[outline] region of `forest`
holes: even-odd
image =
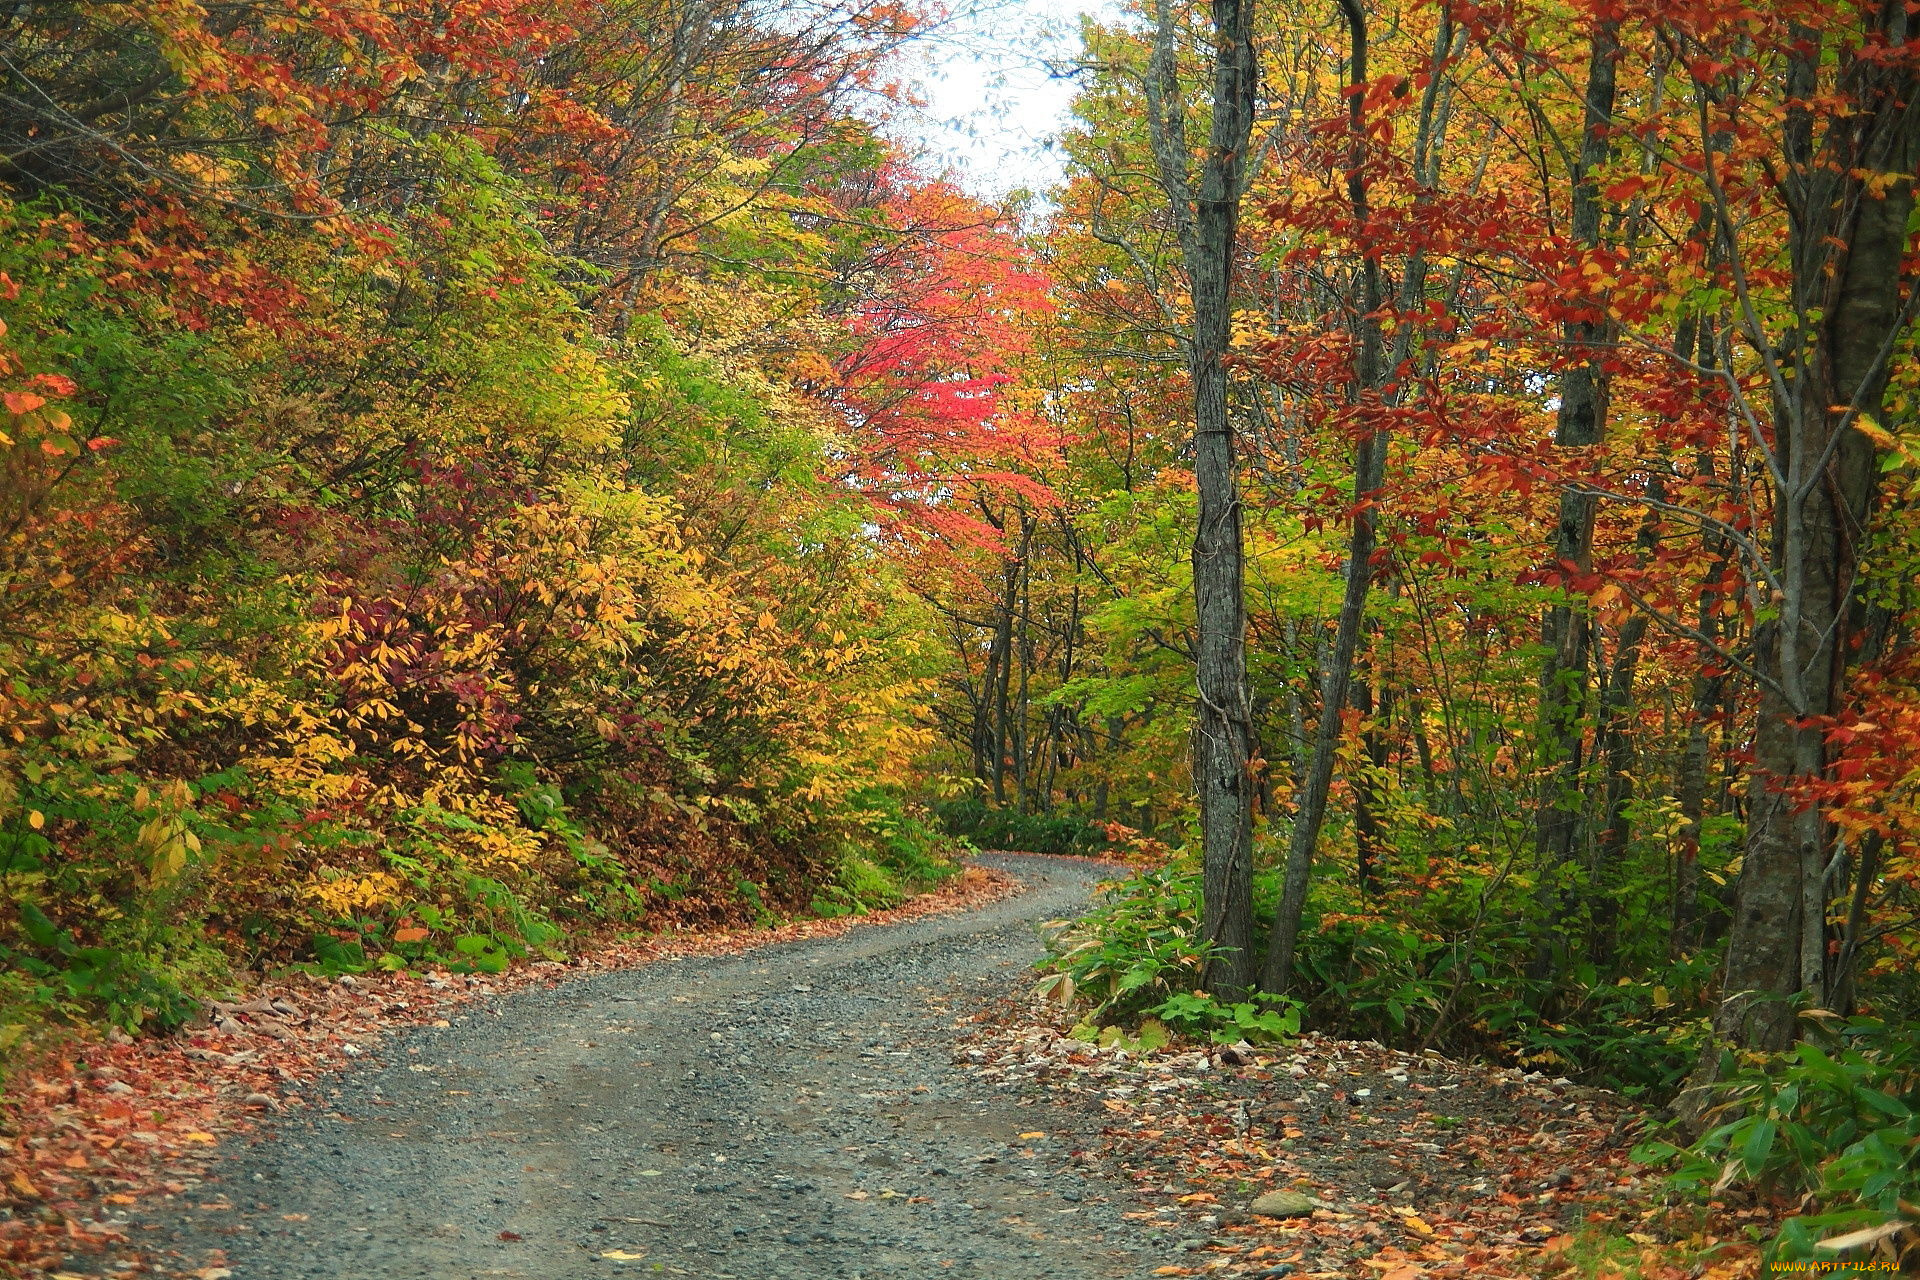
[[[1568,1078],[1618,1093],[1657,1118],[1636,1155],[1684,1202],[1767,1204],[1766,1257],[1906,1257],[1920,1234],[1920,362],[1920,50],[1900,0],[1134,0],[1078,21],[1058,186],[987,198],[911,138],[910,52],[955,17],[933,0],[81,0],[12,6],[0,24],[0,1056],[21,1064],[85,1037],[169,1036],[260,974],[499,973],[627,938],[865,915],[952,881],[973,849],[1093,856],[1125,863],[1088,915],[1055,923],[1039,988],[1082,1038],[1111,1045],[1274,1043],[1310,1031]]]

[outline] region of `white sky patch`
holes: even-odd
[[[946,171],[973,195],[996,199],[1021,188],[1042,195],[1063,178],[1062,158],[1054,143],[1067,120],[1076,82],[1067,72],[1079,50],[1079,22],[1081,15],[1111,16],[1119,10],[1115,0],[961,0],[956,17],[909,52],[906,71],[926,105],[900,114],[892,131],[934,171]]]

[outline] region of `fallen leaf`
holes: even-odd
[[[1031,1131],[1019,1134],[1018,1139],[1023,1141],[1043,1139],[1047,1136],[1045,1132],[1041,1131]]]
[[[636,1261],[644,1259],[647,1255],[643,1252],[635,1253],[620,1249],[603,1251],[600,1257],[615,1261]]]
[[[1817,1248],[1828,1250],[1845,1250],[1862,1247],[1900,1233],[1915,1224],[1897,1219],[1876,1226],[1817,1241]]]
[[[217,1144],[218,1140],[214,1134],[200,1131],[186,1133],[183,1137],[183,1141],[210,1145]]]
[[[1418,1215],[1407,1214],[1402,1217],[1403,1225],[1416,1234],[1425,1237],[1433,1237],[1434,1229]]]
[[[524,1239],[522,1234],[509,1230],[503,1230],[498,1233],[498,1239],[507,1242],[518,1242]]]

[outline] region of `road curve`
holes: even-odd
[[[979,910],[760,948],[740,955],[664,961],[474,1005],[449,1027],[407,1030],[382,1043],[379,1059],[326,1086],[327,1098],[216,1170],[232,1210],[182,1213],[154,1232],[191,1272],[220,1248],[236,1280],[572,1280],[664,1275],[740,1280],[1098,1280],[1145,1275],[1159,1262],[1119,1219],[1123,1191],[1069,1160],[1070,1139],[1026,1137],[1058,1114],[971,1083],[951,1066],[955,1015],[981,996],[1014,985],[1039,951],[1033,925],[1080,908],[1103,869],[1072,861],[996,854],[984,860],[1025,881],[1023,893]]]

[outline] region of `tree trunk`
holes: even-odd
[[[1225,1000],[1243,997],[1252,977],[1252,716],[1245,655],[1243,527],[1225,361],[1231,338],[1231,294],[1239,212],[1259,75],[1252,34],[1255,0],[1213,0],[1214,66],[1210,133],[1196,191],[1191,193],[1176,69],[1176,36],[1171,4],[1161,0],[1149,84],[1149,113],[1155,153],[1183,247],[1193,310],[1193,325],[1187,353],[1194,400],[1194,473],[1199,503],[1191,565],[1196,607],[1196,720],[1192,741],[1192,767],[1202,831],[1204,899],[1203,939],[1214,949],[1203,983]]]
[[[996,633],[992,644],[993,670],[991,729],[991,788],[995,804],[1004,805],[1007,799],[1006,780],[1008,759],[1010,686],[1013,662],[1013,625],[1018,586],[1018,562],[1010,559],[1003,569],[1003,591],[997,603]]]
[[[1551,768],[1537,803],[1535,845],[1547,924],[1531,968],[1535,980],[1547,980],[1565,959],[1567,919],[1575,899],[1561,879],[1580,847],[1586,767],[1585,738],[1592,620],[1587,612],[1569,599],[1551,606],[1542,624],[1547,655],[1542,674],[1540,727],[1543,762]],[[1616,95],[1617,22],[1600,22],[1591,39],[1581,145],[1572,185],[1571,236],[1578,249],[1591,250],[1600,245],[1603,207],[1596,172],[1611,156],[1609,136]],[[1583,450],[1600,443],[1606,422],[1607,375],[1595,356],[1607,337],[1605,321],[1590,316],[1565,323],[1562,336],[1573,363],[1561,373],[1554,444],[1565,450]],[[1570,486],[1561,493],[1552,554],[1564,574],[1584,574],[1591,571],[1595,498]]]
[[[1877,472],[1874,445],[1851,425],[1858,413],[1877,419],[1884,398],[1889,355],[1904,324],[1902,300],[1920,133],[1915,77],[1905,66],[1856,55],[1840,74],[1850,110],[1836,114],[1818,141],[1807,105],[1817,95],[1823,38],[1809,30],[1786,78],[1786,196],[1798,209],[1790,240],[1796,332],[1772,348],[1791,352],[1791,364],[1774,376],[1776,503],[1771,556],[1778,614],[1756,634],[1756,655],[1763,682],[1755,742],[1747,840],[1735,897],[1716,1032],[1721,1039],[1752,1050],[1782,1050],[1797,1038],[1796,999],[1822,1003],[1829,997],[1827,902],[1828,835],[1818,807],[1800,804],[1796,792],[1827,767],[1823,734],[1809,720],[1843,710],[1848,666],[1860,612],[1856,591],[1859,545],[1869,522]],[[1748,342],[1770,342],[1749,315]]]

